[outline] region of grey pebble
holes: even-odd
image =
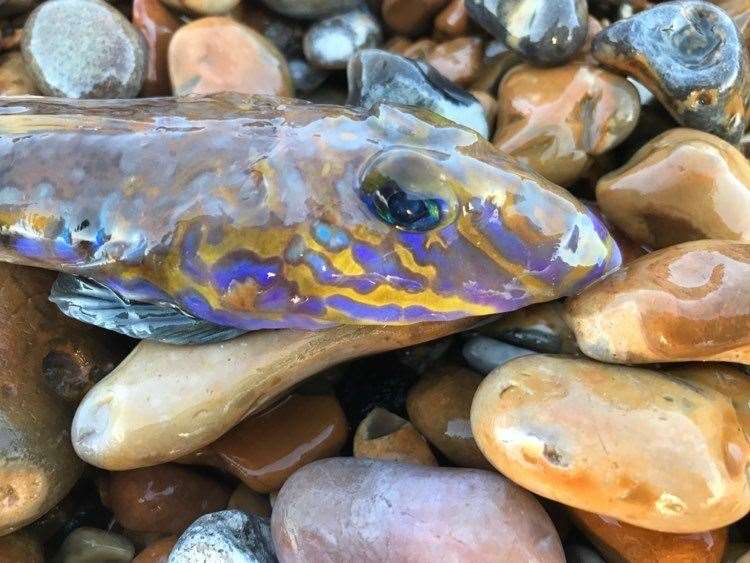
[[[294,86],[295,92],[302,93],[310,93],[319,87],[329,77],[329,71],[314,67],[306,60],[302,58],[294,58],[287,61]]]
[[[605,563],[605,560],[594,550],[586,546],[579,544],[571,544],[566,546],[564,550],[566,559],[566,563]]]
[[[517,347],[494,339],[481,336],[477,336],[469,339],[464,345],[462,351],[464,358],[471,367],[482,374],[487,374],[501,365],[517,357],[533,354],[534,352],[526,349]]]
[[[361,0],[262,0],[264,4],[276,12],[290,17],[310,19],[316,19],[355,8],[360,4]]]
[[[333,16],[315,23],[311,26],[305,36],[303,46],[306,59],[314,66],[325,69],[345,69],[350,58],[358,51],[364,48],[375,47],[381,43],[383,37],[381,28],[377,20],[367,13],[359,11],[352,11],[342,14]]]

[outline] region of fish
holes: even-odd
[[[170,315],[195,319],[203,335],[210,325],[242,331],[286,328],[316,330],[344,324],[398,325],[492,315],[572,294],[621,265],[620,251],[602,222],[568,192],[527,169],[474,132],[423,109],[380,103],[369,109],[314,104],[298,100],[224,93],[210,96],[116,100],[71,100],[33,97],[0,100],[0,260],[50,269],[82,281],[82,285],[63,279],[61,302],[76,295],[76,286],[87,296],[111,294],[113,302],[150,304],[161,326]]]

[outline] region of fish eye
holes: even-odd
[[[368,166],[361,180],[360,197],[374,215],[383,222],[398,229],[411,232],[423,232],[432,230],[446,224],[455,216],[456,200],[450,189],[445,173],[441,171],[440,160],[436,156],[407,149],[392,149],[381,155]]]

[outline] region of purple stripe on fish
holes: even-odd
[[[211,270],[211,276],[216,287],[222,292],[226,292],[234,281],[243,282],[252,279],[260,288],[267,288],[276,283],[281,273],[281,266],[276,260],[264,261],[252,252],[245,250],[236,250],[224,256],[214,264]]]

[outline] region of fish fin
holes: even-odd
[[[82,277],[66,274],[60,274],[53,285],[49,298],[64,314],[77,320],[123,334],[130,337],[178,345],[205,344],[226,341],[247,332],[241,329],[219,325],[202,320],[186,313],[173,304],[165,303],[147,303],[126,300],[114,291],[99,283]]]

